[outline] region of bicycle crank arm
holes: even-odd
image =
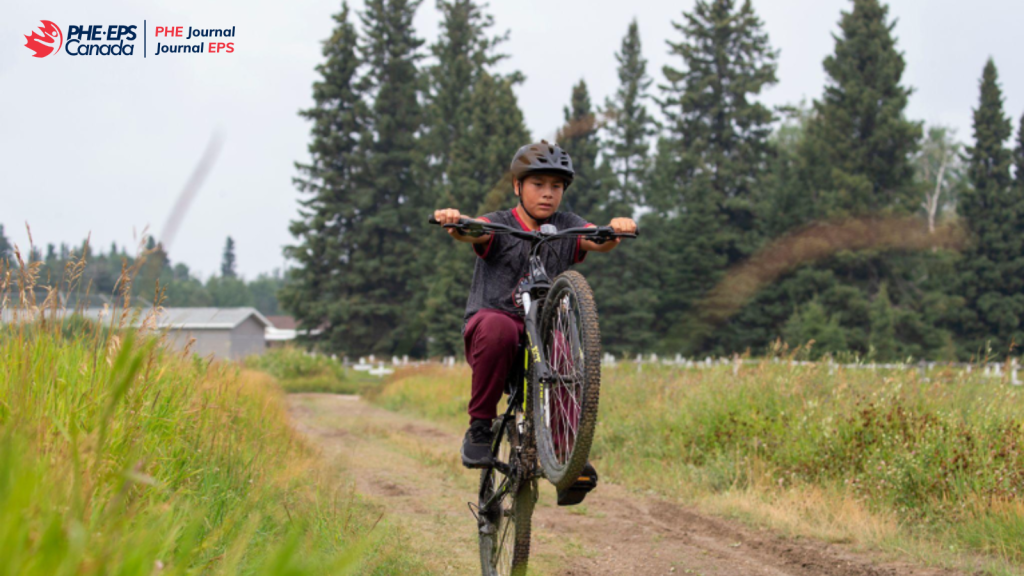
[[[506,477],[510,477],[512,473],[512,470],[510,465],[506,463],[498,461],[494,461],[491,467],[495,469]]]

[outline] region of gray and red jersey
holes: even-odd
[[[517,315],[522,315],[522,304],[515,300],[515,289],[527,274],[530,249],[530,242],[506,235],[492,235],[487,243],[471,245],[479,258],[476,262],[465,313],[463,331],[468,320],[481,309],[494,309]],[[552,279],[575,264],[583,261],[587,253],[581,248],[581,238],[558,238],[545,243],[540,252],[546,271]],[[484,215],[478,219],[528,230],[530,229],[513,208]],[[559,230],[578,227],[594,226],[574,213],[557,212],[547,221]]]

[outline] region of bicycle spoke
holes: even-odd
[[[514,546],[515,522],[514,515],[508,517],[511,521],[503,516],[499,521],[499,527],[500,535],[498,541],[498,561],[496,567],[501,575],[510,574],[513,560],[514,550]]]
[[[581,330],[580,319],[576,311],[577,302],[572,294],[567,294],[555,303],[556,309],[553,321],[546,336],[547,342],[545,347],[552,373],[556,381],[551,386],[545,402],[545,425],[552,437],[557,461],[562,464],[568,460],[578,435],[579,417],[581,413],[584,375],[583,368],[585,360],[580,337]]]

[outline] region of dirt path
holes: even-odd
[[[876,561],[837,545],[782,538],[729,521],[708,517],[678,505],[630,493],[619,486],[604,483],[581,507],[563,508],[555,507],[553,489],[544,485],[535,513],[531,573],[580,576],[629,574],[633,576],[661,574],[801,576],[945,576],[959,573]],[[321,446],[326,456],[356,479],[355,490],[381,505],[392,520],[405,526],[412,536],[408,543],[440,574],[479,574],[475,523],[465,504],[475,495],[478,473],[461,468],[457,449],[461,438],[430,423],[374,407],[353,396],[300,394],[289,396],[290,409],[297,428]]]

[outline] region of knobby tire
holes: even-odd
[[[525,576],[529,557],[532,513],[537,499],[537,483],[530,473],[526,473],[516,492],[507,494],[498,504],[495,510],[479,510],[481,523],[479,533],[480,555],[483,576]],[[481,473],[479,503],[481,507],[488,501],[506,477],[493,469],[484,469]],[[505,437],[499,448],[499,461],[508,462],[511,449],[521,445],[516,423],[512,422],[505,427]],[[499,428],[500,420],[495,422],[495,431]],[[528,444],[526,452],[530,452]]]
[[[556,377],[556,383],[541,386],[532,370],[530,386],[533,391],[533,417],[539,463],[545,477],[560,490],[568,488],[577,480],[589,456],[597,419],[600,389],[601,349],[597,310],[592,291],[584,277],[576,271],[567,271],[555,279],[545,299],[539,321],[541,338],[549,366]]]

